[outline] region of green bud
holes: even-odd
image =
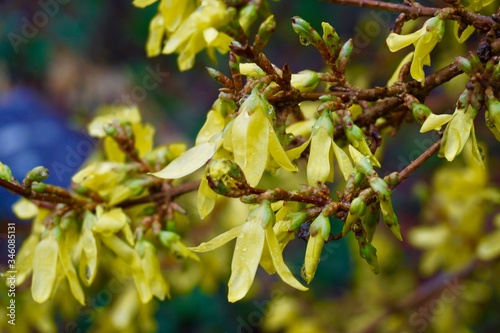
[[[348,63],[350,59],[350,56],[353,50],[353,42],[352,38],[345,43],[344,44],[341,49],[336,64],[338,71],[343,72],[344,72]]]
[[[393,172],[387,176],[384,177],[384,181],[390,186],[388,187],[393,187],[399,184],[400,180],[399,173],[397,172]]]
[[[38,166],[29,171],[26,175],[25,179],[26,183],[32,184],[30,183],[34,182],[41,182],[45,180],[49,175],[49,173],[48,169],[42,166]]]
[[[384,222],[389,228],[394,235],[398,240],[402,241],[402,237],[400,229],[400,225],[397,218],[396,214],[392,211],[387,213],[382,212],[382,218]]]
[[[456,63],[457,61],[458,66],[465,74],[470,75],[472,74],[471,63],[467,58],[461,57],[460,56],[456,58]]]
[[[290,226],[290,230],[296,230],[306,221],[307,217],[307,213],[302,211],[298,212],[293,212],[286,215],[285,220],[287,220]]]
[[[216,82],[225,87],[230,89],[234,88],[234,86],[233,82],[229,78],[219,71],[209,67],[206,67],[208,73]]]
[[[310,235],[311,236],[315,236],[313,235],[319,234],[324,241],[327,241],[329,237],[331,228],[329,218],[321,214],[311,223],[309,231]]]
[[[239,11],[239,23],[246,33],[252,24],[257,18],[258,17],[257,12],[257,6],[254,2],[250,2]]]
[[[320,35],[312,28],[308,22],[297,16],[296,16],[291,19],[292,23],[292,28],[299,36],[301,43],[306,46],[310,44],[315,45],[319,45],[322,41]]]
[[[6,165],[1,162],[0,163],[0,179],[7,180],[5,181],[11,182],[13,179],[12,173],[10,168]]]
[[[390,189],[388,185],[383,179],[377,177],[369,179],[370,187],[372,188],[379,200],[390,200],[392,191]]]
[[[241,169],[234,161],[224,158],[211,161],[207,164],[207,175],[210,179],[209,185],[213,191],[220,195],[231,196],[235,194],[239,191],[241,186],[248,186],[244,175]]]
[[[366,203],[359,197],[357,197],[351,201],[350,209],[342,230],[342,235],[344,236],[351,230],[351,226],[361,217],[364,215],[366,208]]]
[[[39,193],[44,193],[46,190],[48,185],[47,185],[43,183],[34,183],[36,184],[32,184],[31,188],[34,192]]]
[[[490,94],[488,96],[488,108],[485,113],[485,117],[486,125],[500,142],[500,101]]]
[[[311,92],[317,87],[320,82],[318,74],[316,72],[309,70],[304,70],[297,74],[293,74],[291,80],[291,85],[295,88],[302,92]]]
[[[364,259],[369,265],[371,269],[374,274],[378,274],[379,272],[379,266],[377,256],[377,251],[376,249],[371,243],[367,242],[366,238],[361,236],[357,238],[360,252],[360,257]]]
[[[118,134],[118,130],[117,129],[113,124],[110,124],[103,127],[105,134],[111,137],[113,137]]]
[[[470,57],[471,73],[476,73],[483,72],[484,68],[484,67],[482,63],[477,55],[473,55]]]
[[[424,104],[418,103],[411,103],[411,109],[413,116],[418,123],[423,124],[424,122],[432,112],[431,109]]]
[[[159,235],[160,242],[166,247],[169,247],[174,243],[180,240],[180,236],[176,233],[171,231],[161,231]]]
[[[329,48],[330,54],[335,58],[336,58],[341,48],[340,42],[340,38],[336,31],[330,24],[326,22],[322,22],[323,34],[323,40],[325,43]]]
[[[251,210],[247,218],[247,221],[255,219],[260,222],[260,223],[263,229],[264,228],[269,224],[274,225],[275,219],[275,215],[273,211],[270,203],[268,200],[264,200],[263,202],[259,204],[260,205]]]
[[[494,82],[498,82],[500,79],[500,62],[499,62],[494,69],[492,75],[492,81]]]
[[[351,213],[356,216],[360,217],[364,215],[366,208],[366,204],[360,197],[356,197],[356,198],[352,200],[350,207],[350,213]]]
[[[366,234],[366,238],[369,243],[371,243],[377,226],[380,219],[380,209],[378,204],[374,203],[373,203],[369,205],[368,206],[364,215],[362,219],[361,220],[364,230],[365,228]]]
[[[253,45],[253,50],[254,54],[260,53],[269,41],[272,34],[275,30],[276,26],[276,22],[274,16],[275,15],[270,15],[260,26]]]

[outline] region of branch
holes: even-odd
[[[116,207],[127,208],[136,205],[153,202],[158,202],[163,200],[169,197],[169,198],[173,199],[184,194],[197,190],[200,184],[200,180],[196,180],[194,181],[190,181],[174,187],[172,187],[170,191],[165,191],[159,192],[142,197],[135,199],[127,200],[116,205]]]
[[[432,17],[438,12],[444,8],[426,7],[416,3],[412,3],[412,5],[400,4],[393,3],[375,0],[328,0],[328,2],[344,5],[369,8],[407,14],[412,18],[425,17]],[[473,25],[477,30],[488,31],[497,24],[495,22],[491,17],[478,14],[469,11],[462,8],[449,8],[451,13],[450,18],[457,21],[460,21],[468,25]]]

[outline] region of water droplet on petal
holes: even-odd
[[[243,115],[245,119],[248,119],[250,117],[249,113],[245,111]]]

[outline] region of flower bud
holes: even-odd
[[[413,116],[418,123],[423,124],[432,112],[429,107],[428,108],[425,104],[417,103],[411,103],[411,109]]]
[[[295,32],[299,35],[300,40],[303,45],[310,45],[308,44],[319,45],[322,41],[320,35],[312,28],[308,22],[297,16],[296,16],[291,19],[292,23],[292,27]]]
[[[272,34],[275,30],[276,26],[276,22],[274,16],[275,15],[270,15],[265,21],[261,23],[253,45],[253,50],[254,54],[260,53],[269,41]]]
[[[470,75],[472,74],[471,63],[467,58],[461,57],[460,56],[456,58],[456,63],[457,61],[458,66],[465,74]]]
[[[309,231],[309,238],[307,244],[305,257],[305,261],[301,271],[303,277],[306,282],[310,283],[314,277],[318,265],[320,260],[322,249],[326,240],[328,239],[330,232],[330,224],[329,219],[322,214],[321,214],[311,223]]]
[[[328,47],[329,47],[331,56],[335,58],[336,59],[341,48],[340,42],[340,38],[336,31],[330,24],[326,22],[322,22],[323,34],[323,40]]]
[[[364,215],[362,219],[361,218],[362,225],[366,232],[366,238],[369,243],[371,243],[377,226],[380,218],[380,210],[379,205],[375,204],[377,203],[373,203],[369,205],[368,206]]]
[[[239,23],[246,33],[252,24],[257,18],[257,6],[254,2],[250,2],[242,8],[239,12]]]
[[[13,178],[11,170],[9,167],[1,162],[0,163],[0,179],[2,179],[10,182],[13,181]]]
[[[49,175],[49,173],[48,169],[42,166],[39,166],[34,168],[27,173],[23,183],[31,185],[31,183],[36,182],[41,182],[46,179]]]
[[[292,86],[302,92],[311,92],[317,87],[320,82],[318,75],[316,72],[309,70],[305,70],[296,74],[292,74],[291,83]]]
[[[471,71],[473,73],[478,73],[483,72],[484,68],[483,64],[482,63],[477,55],[471,55],[469,63],[470,61]]]
[[[344,45],[343,45],[340,51],[339,56],[336,63],[338,71],[343,72],[345,72],[346,67],[350,59],[350,56],[353,50],[353,41],[351,37]]]
[[[240,167],[233,161],[225,158],[210,161],[207,167],[207,178],[210,178],[209,186],[215,193],[222,195],[231,195],[231,193],[239,191],[241,186],[248,186],[244,175]]]
[[[351,201],[350,209],[342,230],[342,235],[344,236],[351,230],[351,226],[361,217],[364,215],[366,208],[366,203],[359,197],[357,197]]]
[[[379,266],[377,256],[377,251],[376,249],[371,243],[367,242],[366,238],[362,236],[358,237],[357,237],[360,253],[360,257],[362,258],[369,264],[370,268],[374,274],[378,274],[379,272]]]
[[[500,101],[492,96],[488,96],[488,109],[485,113],[485,118],[486,124],[490,131],[495,135],[496,139],[500,141]]]

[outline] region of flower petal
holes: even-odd
[[[299,290],[308,290],[308,288],[302,285],[293,275],[284,261],[282,255],[282,250],[278,242],[277,238],[271,225],[268,225],[265,229],[268,248],[276,271],[282,280],[289,285]]]
[[[228,298],[229,302],[235,302],[241,299],[246,295],[252,284],[257,270],[264,246],[265,238],[265,232],[261,225],[260,218],[255,218],[244,223],[241,232],[237,238],[231,266],[231,275],[228,284]]]
[[[211,251],[217,248],[222,246],[238,236],[242,232],[243,224],[231,229],[218,236],[207,242],[202,243],[196,247],[188,247],[188,249],[194,252],[206,252]]]
[[[192,173],[207,163],[214,155],[221,141],[220,137],[215,138],[210,141],[191,148],[169,164],[162,170],[151,174],[157,177],[165,179],[175,179],[180,178]]]

